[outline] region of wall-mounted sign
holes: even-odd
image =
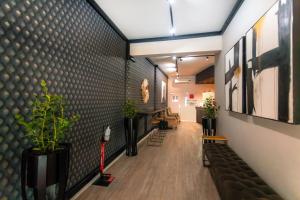
[[[142,82],[141,86],[141,90],[142,98],[144,104],[148,103],[150,94],[149,89],[149,83],[147,79],[144,79]]]

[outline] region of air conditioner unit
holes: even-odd
[[[177,84],[191,84],[195,83],[195,78],[193,77],[181,77],[174,79],[174,83]]]

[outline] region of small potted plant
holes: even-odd
[[[123,113],[125,118],[124,121],[125,130],[126,146],[126,155],[129,156],[133,156],[137,155],[137,132],[135,126],[136,128],[135,118],[137,114],[137,109],[135,103],[135,101],[131,100],[127,100],[123,107]]]
[[[44,199],[47,187],[55,184],[59,184],[59,188],[56,199],[65,199],[64,195],[68,176],[69,156],[70,144],[66,143],[62,143],[67,132],[74,123],[80,118],[77,114],[69,117],[65,116],[65,104],[62,96],[49,93],[46,83],[43,79],[41,82],[42,93],[38,95],[35,95],[35,99],[32,106],[30,116],[26,116],[16,115],[17,120],[21,126],[23,126],[27,137],[31,139],[33,147],[23,151],[22,156],[21,176],[22,194],[23,199],[27,199],[26,190],[26,185],[34,189],[34,195],[35,199]]]
[[[211,97],[206,98],[204,104],[203,103],[204,112],[204,116],[202,119],[202,124],[205,134],[210,135],[215,135],[216,133],[216,119],[217,113],[220,107],[216,104],[216,102],[214,98],[210,96]]]

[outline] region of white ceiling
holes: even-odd
[[[170,36],[171,22],[169,11],[169,4],[167,0],[95,0],[98,4],[110,18],[125,35],[129,39],[137,39]],[[173,7],[173,13],[174,23],[176,31],[176,35],[199,33],[207,32],[220,31],[223,25],[237,1],[238,0],[175,0]]]
[[[182,57],[182,60],[178,59],[178,72],[179,76],[193,76],[200,72],[204,70],[208,67],[214,65],[215,61],[215,57],[213,56],[194,57],[184,56],[186,57]],[[157,57],[150,57],[151,61],[159,66],[159,68],[163,70],[169,77],[173,77],[177,75],[175,66],[176,60],[174,60],[172,56],[159,56]],[[196,55],[191,55],[194,56]]]

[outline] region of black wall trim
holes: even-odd
[[[148,58],[145,58],[149,63],[155,67],[157,67],[159,66],[155,64],[151,59],[147,57]]]
[[[153,62],[150,58],[146,57],[146,60],[152,65],[156,68],[157,68],[162,72],[160,73],[164,74],[165,77],[168,78],[168,75],[157,65]]]
[[[164,76],[168,79],[168,75],[158,66],[157,65],[157,69],[159,69]]]
[[[186,39],[197,38],[204,37],[217,36],[222,34],[222,32],[220,31],[215,31],[217,32],[212,32],[198,33],[194,34],[180,35],[160,37],[153,38],[135,39],[129,40],[130,43],[135,43],[152,42],[162,41],[175,40]]]
[[[154,89],[154,94],[153,98],[154,102],[154,110],[158,109],[157,108],[156,100],[157,92],[157,90],[155,86]],[[156,86],[157,83],[157,64],[154,68],[154,82]],[[151,64],[153,62],[151,60],[146,58]]]
[[[236,14],[241,6],[243,4],[244,0],[238,0],[235,5],[233,9],[225,22],[221,30],[222,35],[226,30]]]
[[[95,1],[96,0],[86,0],[98,13],[114,30],[121,38],[128,42],[128,39],[123,33],[115,24],[108,16],[100,7]]]

